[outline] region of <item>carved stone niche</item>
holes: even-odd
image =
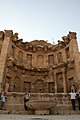
[[[3,40],[4,38],[4,32],[2,31],[0,31],[0,40]]]
[[[44,81],[42,80],[36,80],[34,84],[35,93],[43,93],[44,91]]]
[[[37,51],[43,51],[44,50],[42,46],[38,46],[37,49]]]
[[[13,31],[11,30],[4,30],[5,32],[5,37],[12,37],[13,33]]]
[[[28,44],[27,46],[26,44],[25,49],[28,50],[29,48]]]
[[[33,52],[37,51],[36,50],[36,46],[33,46]]]
[[[44,49],[46,53],[48,49],[48,48],[47,44],[45,47],[44,45]]]

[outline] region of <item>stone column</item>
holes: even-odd
[[[63,69],[62,72],[63,77],[63,81],[64,93],[68,92],[67,91],[66,88],[66,84],[65,73],[65,69]]]
[[[80,53],[78,48],[77,37],[75,32],[69,32],[70,41],[69,46],[70,57],[76,62],[74,62],[75,70],[74,68],[75,72],[75,83],[77,86],[77,90],[79,90],[80,88]]]
[[[11,42],[10,38],[12,34],[12,31],[10,30],[7,31],[6,29],[5,34],[5,38],[4,38],[1,52],[0,59],[0,91],[2,91],[2,87],[4,76],[5,67],[6,63],[7,53],[8,55],[10,44],[10,40]]]
[[[54,72],[54,76],[55,86],[55,93],[57,93],[57,83],[56,76],[56,72]]]

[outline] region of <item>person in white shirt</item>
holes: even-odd
[[[72,90],[69,94],[71,97],[72,109],[75,110],[75,103],[76,97],[76,93]]]
[[[6,101],[6,97],[4,91],[1,95],[1,110],[3,108],[4,104]]]

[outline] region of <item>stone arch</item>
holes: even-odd
[[[43,93],[44,91],[44,81],[42,80],[36,80],[34,84],[34,88],[36,93]]]
[[[13,84],[13,92],[20,92],[20,89],[21,81],[20,77],[16,76],[15,76]]]
[[[58,63],[62,63],[63,61],[62,53],[60,51],[57,55],[58,61]]]
[[[44,65],[44,60],[43,55],[38,55],[37,58],[37,67],[43,67]]]
[[[23,63],[23,53],[24,52],[20,51],[18,53],[18,60],[20,64]]]

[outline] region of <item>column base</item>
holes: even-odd
[[[49,115],[49,110],[35,110],[35,115]]]

